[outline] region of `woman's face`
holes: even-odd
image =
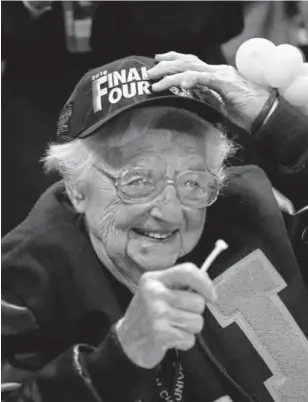
[[[166,269],[174,265],[179,258],[192,250],[198,242],[202,232],[205,220],[206,208],[195,209],[182,205],[172,184],[167,185],[162,193],[152,201],[140,204],[126,204],[118,196],[114,184],[98,170],[93,172],[93,181],[89,183],[86,190],[85,215],[88,227],[92,240],[96,245],[95,249],[110,259],[122,275],[137,284],[142,273],[149,271]],[[112,151],[108,158],[116,163],[117,169],[108,171],[116,177],[123,168],[128,169],[141,166],[156,171],[160,169],[165,165],[167,176],[172,178],[174,174],[189,170],[204,170],[206,166],[204,159],[204,139],[198,140],[187,134],[157,129],[146,132],[139,139],[133,139],[119,149]]]

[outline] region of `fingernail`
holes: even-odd
[[[146,71],[145,71],[144,75],[144,79],[147,80],[149,79],[149,70],[148,70]]]

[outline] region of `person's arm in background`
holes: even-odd
[[[22,2],[28,11],[31,17],[36,18],[38,18],[46,12],[51,10],[52,8],[52,1],[47,1],[49,0],[43,1],[37,1],[23,0]]]
[[[247,162],[258,164],[267,174],[275,187],[291,200],[295,206],[296,210],[302,208],[308,204],[308,116],[304,114],[297,108],[291,105],[281,97],[275,109],[257,133],[253,134],[248,140],[246,151]]]

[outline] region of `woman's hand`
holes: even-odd
[[[136,292],[124,316],[116,325],[116,330],[119,341],[126,355],[137,365],[144,368],[152,368],[160,363],[168,349],[174,348],[185,350],[192,348],[195,342],[195,335],[203,329],[203,313],[206,302],[215,302],[216,296],[212,282],[207,274],[203,273],[194,264],[186,263],[161,271],[145,273],[141,278]]]
[[[161,80],[151,86],[154,92],[163,91],[172,87],[180,87],[188,89],[197,89],[201,90],[205,88],[211,89],[220,95],[224,102],[224,107],[221,111],[228,119],[249,132],[254,121],[262,109],[269,96],[269,90],[258,86],[248,81],[238,73],[236,69],[231,66],[223,65],[210,65],[203,62],[195,56],[182,54],[174,52],[170,52],[160,55],[156,55],[155,59],[160,63],[148,71],[149,79]]]

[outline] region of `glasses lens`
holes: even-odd
[[[151,197],[155,197],[159,190],[160,177],[152,171],[146,169],[136,168],[132,168],[131,170],[123,172],[119,179],[117,183],[118,189],[125,200],[129,201],[134,199],[138,202],[144,199]]]
[[[204,206],[208,206],[212,204],[216,199],[218,195],[219,188],[219,184],[217,178],[213,175],[209,173],[205,172],[188,171],[183,173],[179,175],[176,182],[179,195],[183,204]]]

